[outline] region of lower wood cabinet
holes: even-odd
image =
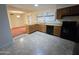
[[[51,35],[60,36],[61,32],[61,26],[55,26],[47,25],[46,28],[46,33]]]
[[[26,29],[27,33],[32,33],[36,31],[45,32],[46,32],[46,25],[42,24],[37,24],[33,25],[28,25]]]
[[[32,33],[36,31],[38,31],[46,33],[51,35],[60,36],[61,30],[61,26],[55,26],[51,25],[53,26],[49,25],[40,24],[36,24],[34,25],[28,25],[26,29],[27,33]]]
[[[27,25],[26,29],[27,33],[32,33],[36,31],[36,25]]]
[[[46,25],[42,24],[39,24],[38,27],[38,31],[42,32],[46,32]]]
[[[53,35],[58,36],[60,36],[61,32],[61,26],[54,26]]]

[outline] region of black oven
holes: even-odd
[[[77,33],[77,22],[75,21],[63,21],[63,23],[61,31],[61,36],[62,38],[70,40],[76,42],[78,40],[76,39]]]

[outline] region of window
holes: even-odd
[[[45,17],[44,16],[45,22],[46,23],[53,23],[54,20],[55,22],[54,16],[53,15],[49,15]]]
[[[44,14],[38,15],[37,18],[37,22],[40,23],[51,23],[55,21],[55,16],[51,13],[46,13]]]

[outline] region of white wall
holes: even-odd
[[[9,19],[8,21],[7,9],[6,5],[0,5],[0,48],[8,46],[10,44],[12,44],[12,37],[10,32]]]

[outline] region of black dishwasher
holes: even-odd
[[[53,35],[53,30],[54,26],[48,25],[46,27],[46,33],[52,35]]]

